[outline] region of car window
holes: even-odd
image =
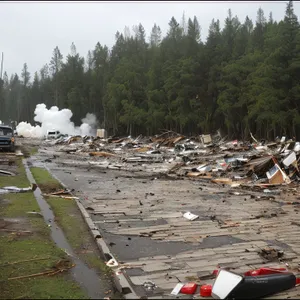
[[[7,136],[11,137],[13,135],[13,131],[9,128],[0,128],[0,135],[3,136]]]

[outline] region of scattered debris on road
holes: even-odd
[[[74,199],[78,200],[80,198],[73,196],[72,196],[71,192],[68,190],[62,190],[58,191],[46,194],[42,194],[43,196],[52,197],[67,199]]]
[[[190,213],[192,212],[187,212],[183,214],[183,217],[187,219],[192,221],[198,218],[200,216]]]
[[[153,137],[146,137],[140,136],[135,139],[130,137],[122,138],[104,138],[88,136],[84,137],[74,136],[61,137],[55,140],[44,140],[45,145],[59,146],[59,151],[81,155],[85,153],[89,156],[91,165],[120,169],[129,169],[131,165],[139,164],[145,168],[149,165],[156,164],[151,168],[156,169],[158,163],[162,163],[161,173],[190,177],[194,179],[207,180],[220,185],[227,185],[232,188],[241,187],[250,189],[254,187],[261,187],[271,194],[274,187],[287,185],[300,180],[298,164],[300,156],[300,145],[294,141],[282,139],[275,142],[266,143],[265,141],[258,143],[241,142],[237,140],[227,142],[219,133],[215,135],[203,135],[187,138],[174,132],[168,131]]]
[[[300,283],[300,278],[298,278],[290,271],[286,268],[262,268],[248,271],[243,274],[232,272],[224,268],[222,269],[214,270],[211,276],[215,277],[215,281],[211,284],[200,284],[200,297],[211,297],[215,299],[255,299],[272,295],[292,288],[296,286]],[[192,282],[186,284],[179,282],[171,292],[171,295],[186,294],[194,295],[198,289],[199,285]]]
[[[139,275],[130,275],[138,286],[147,294],[160,295],[197,294],[203,297],[224,297],[213,289],[221,269],[235,275],[248,285],[258,278],[247,278],[261,276],[271,284],[266,289],[270,295],[295,287],[293,269],[281,268],[287,264],[296,264],[298,260],[297,236],[298,232],[297,213],[300,203],[298,195],[300,148],[300,144],[292,140],[278,139],[274,142],[258,141],[253,137],[253,143],[222,138],[220,134],[212,135],[204,135],[188,138],[174,132],[167,131],[153,137],[111,137],[107,138],[93,137],[62,137],[56,140],[43,142],[49,153],[62,151],[61,157],[50,164],[62,167],[70,166],[69,170],[60,170],[60,172],[71,172],[70,185],[77,190],[77,185],[81,185],[80,199],[84,199],[84,204],[96,226],[103,229],[116,256],[120,248],[128,249],[124,261],[132,265],[142,264],[136,271]],[[164,242],[167,248],[171,242],[178,243],[182,248],[173,252],[172,246],[162,252],[155,252]],[[119,265],[112,257],[106,264],[113,268]],[[291,236],[285,237],[284,226],[291,228]],[[61,191],[51,195],[58,197],[69,197]],[[220,266],[216,273],[210,274],[207,269]],[[259,298],[267,295],[258,290],[253,293]],[[131,253],[141,249],[140,257],[132,257]],[[248,297],[249,292],[245,294],[236,294],[243,298]],[[130,191],[125,186],[132,182]],[[274,290],[271,276],[276,281]],[[278,268],[268,264],[279,263]],[[267,267],[264,269],[255,269],[262,265]],[[167,271],[170,276],[163,278]],[[147,246],[141,246],[144,240]],[[84,173],[86,168],[90,173]]]

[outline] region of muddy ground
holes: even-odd
[[[210,274],[217,266],[228,267],[238,273],[265,266],[288,266],[296,272],[300,263],[299,255],[300,251],[299,186],[292,184],[282,189],[281,195],[270,195],[254,190],[218,185],[202,179],[177,178],[159,175],[148,167],[147,172],[136,164],[134,171],[114,170],[99,166],[88,164],[92,160],[87,154],[69,154],[58,151],[58,147],[46,147],[42,145],[35,156],[31,157],[30,162],[33,166],[45,166],[78,196],[113,253],[119,262],[131,266],[125,271],[136,293],[140,296],[168,298],[172,290],[178,282],[212,283],[210,280],[200,280],[199,276]],[[267,257],[260,254],[265,247],[271,247],[279,251],[284,251],[283,257]],[[300,296],[300,289],[293,289],[275,296],[281,298]],[[181,214],[187,211],[200,216],[197,220],[191,221],[184,219]],[[23,139],[22,143],[39,144],[39,141],[30,141]],[[154,282],[154,287],[147,288],[145,282]],[[92,159],[101,163],[103,158]]]

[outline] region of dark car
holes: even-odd
[[[0,125],[0,149],[8,149],[9,151],[14,152],[15,150],[15,141],[14,132],[12,128],[8,126]]]

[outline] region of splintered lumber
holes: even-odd
[[[112,154],[114,153],[104,152],[90,152],[89,155],[91,156],[106,157],[115,157],[118,155]]]
[[[148,146],[144,146],[146,147],[136,148],[135,151],[138,152],[146,152],[152,149],[152,147]]]

